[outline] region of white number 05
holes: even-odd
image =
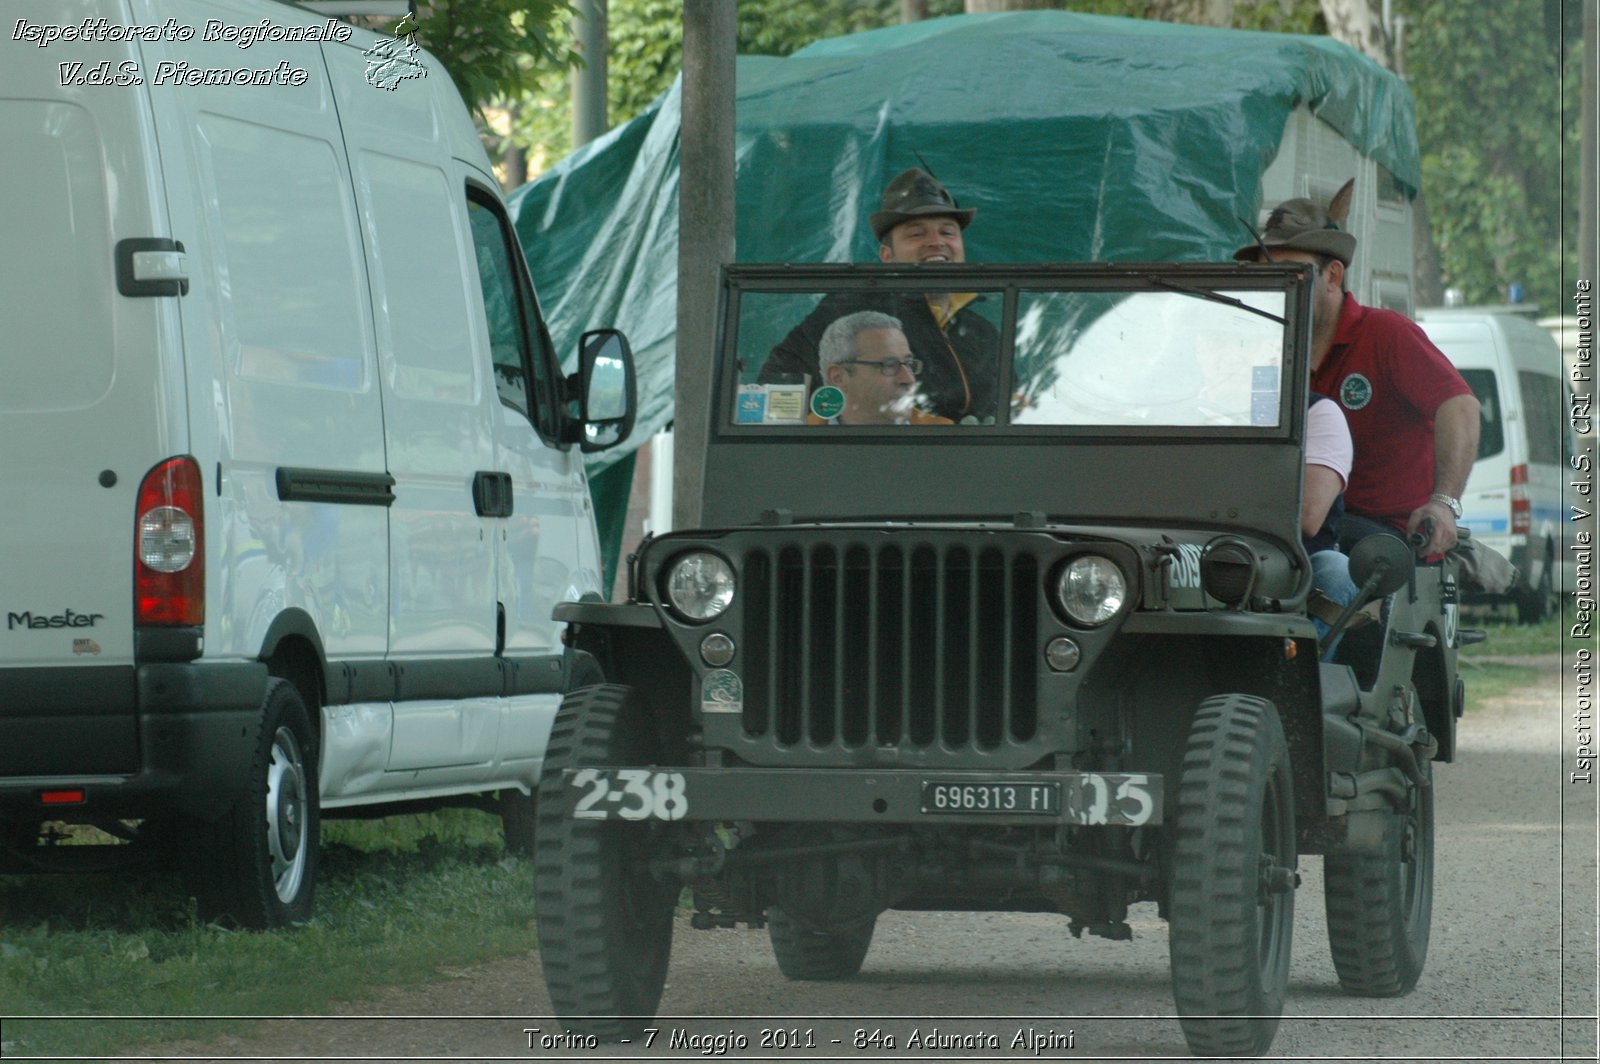
[[[589,768],[578,771],[572,779],[573,786],[585,791],[574,809],[574,817],[581,819],[608,819],[614,814],[625,820],[635,821],[650,819],[675,820],[683,818],[688,810],[684,776],[674,772],[655,772],[639,769],[616,769],[614,781],[611,771]]]

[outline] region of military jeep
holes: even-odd
[[[849,978],[864,964],[878,916],[886,910],[1060,912],[1072,933],[1127,939],[1129,905],[1152,901],[1169,925],[1173,997],[1190,1049],[1201,1054],[1261,1054],[1274,1038],[1287,983],[1299,854],[1325,855],[1327,920],[1337,977],[1355,995],[1403,995],[1418,981],[1428,945],[1433,861],[1432,761],[1451,761],[1463,690],[1456,680],[1455,581],[1449,566],[1417,566],[1399,538],[1378,535],[1355,549],[1351,571],[1364,592],[1329,633],[1345,635],[1330,662],[1306,609],[1312,580],[1299,529],[1309,349],[1309,274],[1296,265],[729,267],[725,272],[701,527],[648,538],[628,561],[626,603],[572,603],[557,610],[588,684],[567,697],[552,728],[538,800],[536,875],[541,956],[553,1004],[570,1029],[624,1038],[659,1006],[679,897],[693,896],[693,927],[766,926],[782,974],[802,981]],[[760,379],[767,352],[828,295],[860,307],[926,292],[955,293],[998,334],[999,409],[869,426],[838,423],[839,399],[821,379]],[[1348,622],[1366,601],[1378,619],[1359,631]],[[911,352],[924,366],[947,352]]]

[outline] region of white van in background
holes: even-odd
[[[1560,351],[1549,332],[1520,315],[1484,308],[1429,308],[1418,311],[1418,323],[1462,374],[1481,404],[1479,453],[1461,500],[1464,512],[1462,522],[1477,539],[1508,557],[1519,570],[1519,583],[1509,594],[1525,624],[1541,620],[1557,608],[1556,594],[1572,586],[1567,571],[1572,534],[1564,506],[1563,489],[1569,477],[1572,445],[1566,377]]]
[[[0,551],[0,872],[62,870],[149,851],[178,855],[203,914],[258,928],[304,920],[313,904],[319,817],[467,803],[501,811],[512,848],[531,849],[532,802],[552,718],[566,688],[598,679],[592,660],[566,651],[551,611],[559,601],[600,597],[600,557],[581,453],[621,440],[633,418],[632,356],[614,331],[585,336],[575,380],[564,381],[484,149],[448,75],[429,54],[275,0],[66,0],[14,7],[0,32],[0,287],[0,486],[7,501]],[[59,823],[95,825],[135,846],[57,845]]]

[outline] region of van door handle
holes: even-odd
[[[189,288],[184,246],[181,242],[166,238],[128,238],[118,241],[114,248],[115,272],[119,293],[129,297],[180,296],[188,294]]]
[[[487,471],[478,471],[474,477],[472,491],[476,512],[481,517],[511,517],[513,512],[513,483],[510,473]]]

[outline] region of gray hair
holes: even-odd
[[[818,358],[820,371],[825,377],[827,369],[832,365],[853,360],[856,356],[856,340],[863,331],[889,329],[904,332],[902,322],[893,316],[879,312],[867,310],[857,312],[838,318],[827,327],[819,341]]]

